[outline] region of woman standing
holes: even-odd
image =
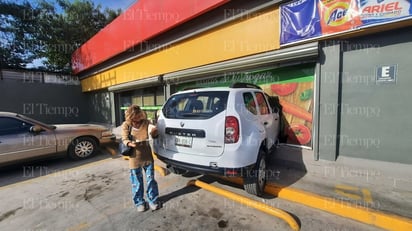
[[[145,112],[137,105],[131,105],[125,113],[125,120],[122,125],[122,142],[126,145],[133,148],[133,153],[129,158],[130,177],[132,188],[132,195],[133,201],[137,208],[137,211],[141,212],[146,211],[147,207],[144,197],[144,193],[143,170],[145,173],[147,188],[146,195],[149,206],[151,210],[156,210],[160,208],[158,201],[158,186],[154,174],[154,162],[151,148],[149,142],[149,135],[153,138],[157,138],[157,128],[147,120]],[[129,132],[133,138],[134,139],[129,139]]]

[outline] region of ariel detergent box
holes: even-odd
[[[409,16],[412,14],[411,4],[411,0],[359,0],[360,10],[360,16],[362,21],[364,25],[378,23],[401,18]]]

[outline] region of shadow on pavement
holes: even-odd
[[[169,193],[165,195],[161,195],[159,198],[159,199],[162,203],[163,204],[167,203],[168,201],[178,197],[180,197],[197,191],[201,188],[194,186],[192,186],[186,185],[181,188],[175,191]],[[201,175],[194,173],[187,173],[182,175],[182,177],[184,177],[188,178],[188,181],[193,178],[195,178],[199,176],[201,176],[202,177],[197,178],[197,179],[207,183],[211,183],[215,181],[216,180],[207,176],[202,176]]]
[[[185,186],[180,189],[172,192],[168,194],[160,196],[159,199],[162,203],[163,204],[167,203],[168,201],[178,197],[183,196],[183,195],[192,193],[200,189],[197,187],[191,187]]]
[[[194,173],[187,173],[181,176],[187,178],[188,182],[191,180],[199,180],[205,183],[210,184],[217,182],[217,183],[235,188],[244,189],[241,185],[225,180],[225,178],[221,178],[218,176],[206,175],[202,175]],[[201,188],[194,186],[189,185],[185,185],[185,186],[177,190],[167,194],[159,197],[160,201],[162,201],[163,204],[172,199],[192,193],[201,189]]]
[[[69,159],[63,155],[58,156],[60,157],[51,158],[40,160],[33,161],[17,164],[7,166],[0,168],[0,187],[2,187],[29,180],[48,175],[71,169],[77,167],[95,162],[109,158],[116,158],[116,156],[112,156],[105,148],[103,148],[93,156],[87,159],[74,161]]]
[[[296,147],[281,144],[274,152],[267,168],[268,170],[267,176],[268,174],[267,182],[275,184],[280,187],[287,187],[292,185],[301,179],[307,174],[307,170],[304,163],[303,158],[303,153],[301,147]]]
[[[287,146],[285,145],[281,145],[271,153],[271,158],[268,158],[266,173],[267,179],[267,184],[274,184],[279,187],[283,188],[292,185],[305,176],[307,172],[303,161],[301,148]],[[201,175],[196,173],[189,172],[180,176],[188,179],[188,180],[197,178],[197,179],[209,184],[217,182],[219,184],[243,190],[243,180],[239,177],[225,177],[209,175]],[[161,196],[160,200],[164,203],[177,197],[197,191],[199,188],[192,186],[184,186],[184,187],[168,194]],[[265,193],[261,198],[266,199],[272,199],[277,196]],[[289,160],[281,159],[277,157],[280,155],[289,155]]]

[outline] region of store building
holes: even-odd
[[[149,117],[155,119],[157,111],[170,94],[188,87],[227,86],[233,82],[249,82],[259,85],[270,95],[278,95],[282,105],[286,122],[285,134],[295,134],[295,139],[285,139],[285,143],[313,150],[314,159],[336,160],[340,156],[412,164],[412,157],[407,153],[411,148],[406,128],[412,128],[412,123],[407,117],[410,107],[408,87],[412,81],[407,74],[412,72],[408,57],[412,50],[412,22],[410,1],[386,1],[379,3],[368,1],[338,1],[325,3],[313,0],[287,1],[240,0],[236,1],[220,0],[187,1],[165,0],[159,1],[139,0],[105,28],[80,47],[73,55],[73,71],[80,78],[83,91],[93,99],[93,113],[116,125],[123,121],[123,110],[133,103],[140,105],[148,112]],[[110,108],[99,108],[99,98],[111,100]]]

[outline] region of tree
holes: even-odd
[[[39,48],[36,44],[34,34],[36,26],[30,18],[29,15],[34,12],[31,4],[27,2],[21,5],[14,3],[0,1],[0,41],[1,39],[0,48],[0,68],[23,68],[27,64],[32,62],[36,58],[36,54]]]
[[[100,5],[95,6],[94,3],[88,0],[77,0],[71,3],[69,0],[57,0],[57,6],[62,9],[63,13],[60,14],[56,13],[56,6],[53,10],[49,3],[42,1],[40,3],[41,8],[51,9],[46,11],[40,22],[40,27],[38,35],[39,40],[48,45],[42,50],[41,55],[47,58],[46,65],[50,70],[68,72],[71,70],[71,56],[74,51],[109,23],[121,13],[121,10],[114,11],[106,8],[103,12]]]
[[[20,5],[8,2],[1,2],[0,7],[1,32],[3,35],[3,24],[4,26],[4,33],[8,33],[6,37],[14,46],[0,46],[1,61],[8,67],[22,67],[36,59],[45,58],[44,64],[47,70],[65,73],[71,73],[71,56],[74,51],[113,20],[121,14],[121,10],[112,10],[107,8],[103,10],[100,4],[95,6],[93,2],[89,0],[77,0],[73,1],[65,0],[55,0],[51,3],[45,0],[37,0],[36,4],[31,4],[27,1]]]

